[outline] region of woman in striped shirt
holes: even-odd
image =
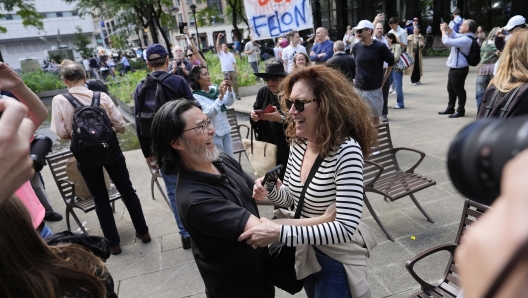
[[[261,200],[267,198],[277,205],[284,207],[297,207],[302,190],[313,165],[318,156],[324,159],[307,188],[300,219],[321,216],[331,204],[336,203],[336,219],[332,221],[312,226],[302,226],[298,219],[281,219],[277,221],[260,220],[264,223],[245,232],[239,239],[245,239],[248,244],[262,246],[278,240],[288,246],[297,246],[297,260],[302,249],[313,248],[317,261],[322,268],[319,272],[309,275],[305,281],[305,289],[308,297],[351,297],[352,292],[356,296],[369,297],[370,293],[366,278],[366,256],[364,262],[354,262],[354,249],[351,243],[356,242],[361,235],[356,232],[360,224],[363,205],[363,161],[377,141],[376,131],[372,125],[369,109],[364,101],[357,95],[352,86],[339,71],[321,65],[306,68],[291,74],[284,80],[281,101],[283,108],[289,110],[287,114],[290,122],[285,134],[291,141],[291,149],[283,185],[278,180],[277,186],[269,193],[261,186],[262,178],[257,180],[254,187],[254,199]],[[365,277],[351,276],[354,270],[345,269],[344,263],[348,264],[355,263],[360,265]],[[303,278],[302,270],[297,266],[297,278]],[[296,265],[303,266],[309,255]]]

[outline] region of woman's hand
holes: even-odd
[[[231,91],[232,89],[232,83],[230,78],[226,78],[228,79],[225,79],[223,83],[225,84],[227,90]]]
[[[251,111],[250,113],[250,117],[252,121],[257,122],[260,120],[260,116],[255,113],[255,111]]]
[[[226,84],[225,86],[225,81],[219,85],[219,87],[220,97],[223,98],[226,92],[227,88]]]
[[[276,107],[272,107],[274,108],[274,112],[261,114],[260,116],[260,120],[270,121],[277,122],[282,122],[282,115],[281,115]]]
[[[331,222],[335,220],[336,216],[336,203],[332,203],[326,210],[324,214],[323,215],[325,218],[325,222]]]
[[[256,248],[256,246],[261,247],[265,247],[274,242],[279,241],[280,235],[280,225],[279,225],[268,219],[264,217],[260,219],[261,224],[254,227],[246,231],[239,236],[238,241],[242,241],[246,240],[246,243]]]
[[[268,193],[267,189],[263,186],[262,187],[262,182],[264,178],[265,177],[262,177],[257,179],[256,178],[255,183],[253,189],[253,198],[258,201],[262,200],[267,197]]]
[[[5,63],[0,62],[0,90],[7,91],[9,91],[15,89],[19,86],[24,84],[19,75]]]

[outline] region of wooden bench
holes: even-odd
[[[406,196],[409,196],[417,207],[424,215],[429,222],[434,223],[415,198],[414,193],[437,184],[434,180],[413,172],[425,157],[425,153],[415,149],[402,147],[398,148],[393,148],[388,122],[376,126],[378,133],[378,147],[373,148],[373,153],[366,159],[364,167],[364,200],[368,209],[389,240],[394,241],[393,238],[383,225],[372,207],[367,197],[367,192],[373,192],[382,195],[387,200],[394,201]],[[418,153],[421,157],[412,167],[405,171],[401,169],[396,158],[396,153],[402,150],[406,150]]]
[[[243,153],[247,155],[243,144],[241,135],[240,130],[241,127],[245,127],[247,129],[246,138],[247,139],[249,135],[250,129],[247,125],[242,124],[238,124],[235,110],[233,108],[227,109],[226,114],[231,128],[230,132],[233,146],[233,154],[239,154],[238,158],[239,164],[241,160],[241,154]]]
[[[95,205],[93,197],[88,198],[83,200],[75,196],[75,187],[73,183],[68,180],[66,169],[66,163],[73,155],[69,149],[58,153],[48,155],[46,159],[54,179],[61,195],[66,205],[66,218],[67,228],[71,231],[69,215],[71,213],[75,221],[80,227],[84,234],[88,235],[88,233],[75,213],[74,208],[77,208],[81,210],[85,213],[89,212],[95,209]],[[112,208],[115,214],[115,201],[122,198],[114,185],[112,183],[111,188],[108,192],[109,198],[112,204]]]
[[[421,291],[415,293],[411,296],[416,298],[445,297],[453,298],[457,296],[461,288],[460,285],[460,280],[459,269],[454,259],[454,253],[466,231],[469,225],[477,221],[480,216],[489,209],[489,207],[466,199],[457,235],[454,244],[447,244],[436,246],[421,253],[406,262],[406,267],[411,275],[421,286]],[[441,251],[447,251],[451,254],[442,279],[435,285],[429,284],[420,278],[413,269],[415,264],[419,261],[431,255]]]

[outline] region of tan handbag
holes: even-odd
[[[255,177],[261,177],[265,175],[267,171],[273,168],[276,164],[277,146],[273,144],[262,141],[253,140],[254,132],[253,128],[251,128],[250,135],[251,135],[250,140],[246,139],[242,139],[250,164],[254,171]]]
[[[66,170],[67,176],[69,181],[73,183],[75,187],[75,196],[83,200],[90,198],[92,196],[88,188],[82,175],[78,169],[77,164],[75,157],[71,157],[71,158],[67,160],[66,166]],[[105,169],[103,169],[104,178],[107,190],[110,190],[111,186],[109,177]]]

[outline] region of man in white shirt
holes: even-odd
[[[224,36],[221,32],[217,37],[216,44],[216,48],[220,62],[223,75],[227,73],[233,85],[234,90],[238,100],[240,100],[238,84],[237,78],[238,70],[236,60],[233,54],[228,51],[227,44],[224,43],[220,45],[220,39]]]
[[[250,41],[246,43],[244,51],[248,58],[248,61],[252,69],[253,73],[257,73],[259,72],[258,63],[258,48],[253,42],[253,38],[250,34]]]
[[[352,33],[352,27],[353,26],[349,25],[347,26],[347,30],[344,36],[343,41],[345,44],[346,45],[345,52],[348,56],[350,53],[350,49],[354,42],[354,33]]]
[[[83,55],[83,65],[85,69],[87,75],[87,79],[88,78],[90,79],[92,76],[92,71],[91,69],[89,60],[88,60],[86,56],[85,58]]]
[[[405,50],[407,47],[407,35],[408,37],[407,31],[399,26],[399,22],[398,18],[394,17],[393,17],[389,19],[389,25],[392,29],[388,33],[393,33],[398,39],[398,41],[400,45],[403,49],[401,50]]]
[[[300,44],[300,37],[298,31],[292,30],[288,35],[290,42],[289,46],[283,49],[282,54],[282,59],[284,62],[285,71],[289,73],[293,67],[294,58],[296,54],[301,52],[307,54],[305,47]]]

